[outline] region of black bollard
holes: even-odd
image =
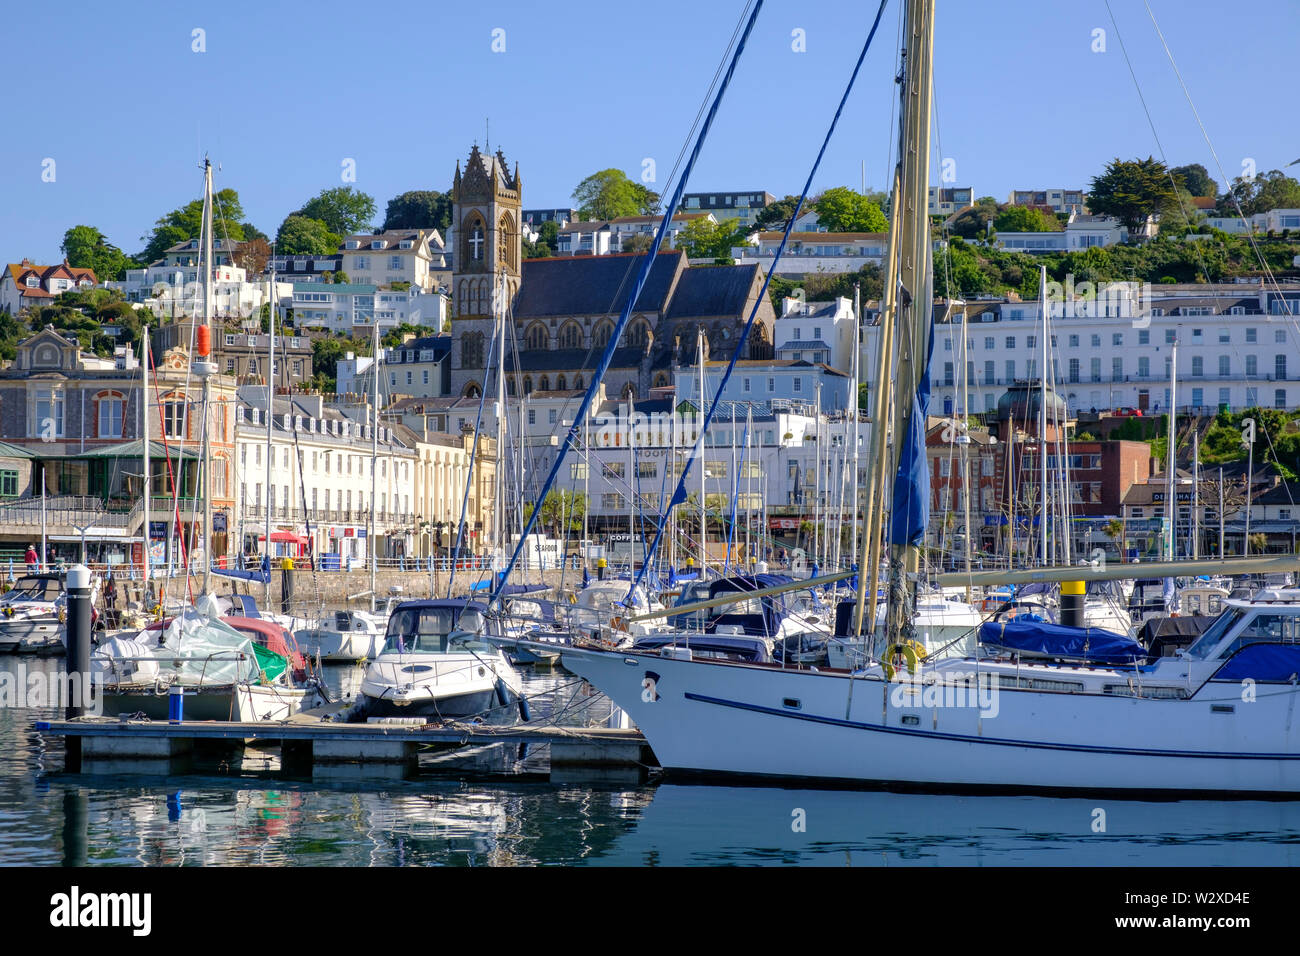
[[[1074,582],[1062,582],[1060,586],[1060,600],[1061,622],[1064,626],[1075,627],[1084,627],[1084,597],[1087,585],[1082,580]]]
[[[67,685],[69,692],[66,713],[67,719],[73,719],[84,715],[90,691],[91,619],[91,571],[83,565],[77,564],[68,569],[66,577],[67,606],[66,611]]]
[[[281,603],[281,612],[286,615],[292,613],[295,585],[294,564],[292,558],[285,557],[281,561],[281,588],[282,592]]]

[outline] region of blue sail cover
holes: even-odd
[[[926,426],[930,397],[930,365],[933,342],[933,321],[927,327],[927,337],[924,354],[924,368],[912,401],[912,410],[906,443],[900,453],[899,466],[894,485],[892,510],[890,516],[889,543],[898,546],[921,546],[928,523],[930,506],[930,479],[925,446]]]
[[[1127,636],[1097,628],[1080,628],[1044,622],[988,622],[980,625],[979,640],[981,644],[1010,651],[1044,657],[1114,664],[1127,664],[1146,659],[1147,650]]]

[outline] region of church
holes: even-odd
[[[485,387],[494,391],[496,379],[488,368],[497,317],[503,309],[514,327],[505,358],[508,395],[586,388],[626,301],[645,254],[522,259],[522,194],[518,165],[511,172],[501,150],[487,156],[474,146],[463,171],[458,161],[452,189],[454,246],[452,292],[451,392],[460,396],[477,396]],[[690,267],[684,252],[664,249],[657,257],[605,376],[606,395],[633,400],[649,397],[650,389],[672,385],[674,366],[696,362],[697,331],[704,331],[706,357],[728,358],[762,288],[763,274],[758,264]],[[772,329],[775,316],[769,299],[763,295],[742,359],[769,360],[773,357]]]

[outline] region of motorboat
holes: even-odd
[[[64,575],[60,572],[36,572],[20,575],[9,590],[0,596],[0,652],[17,652],[24,653],[63,649],[62,635],[66,604],[64,589]],[[97,577],[92,580],[92,606],[96,602],[99,583]]]
[[[520,678],[502,651],[486,640],[489,630],[499,630],[487,614],[486,604],[465,599],[434,599],[401,602],[389,617],[385,648],[366,670],[352,717],[360,719],[397,717],[462,718],[477,716],[496,717],[517,707],[523,695]]]
[[[361,661],[374,659],[382,653],[386,642],[386,619],[363,611],[337,610],[311,626],[295,630],[294,635],[302,652],[311,658],[317,658],[323,661]]]

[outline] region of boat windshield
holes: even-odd
[[[422,652],[443,653],[448,651],[448,638],[454,630],[477,632],[482,630],[484,621],[480,612],[472,608],[462,609],[450,607],[419,608],[399,609],[390,617],[387,633],[388,640],[384,653],[403,653]]]
[[[1200,636],[1185,652],[1187,658],[1201,660],[1207,660],[1209,656],[1225,635],[1230,630],[1245,616],[1246,609],[1233,607],[1224,611]]]
[[[734,615],[763,615],[762,597],[740,597],[747,592],[719,590],[714,596],[720,598],[733,594],[737,595],[736,603],[708,609],[709,619]]]
[[[4,594],[3,599],[5,603],[9,603],[20,600],[54,602],[60,597],[62,590],[60,582],[57,578],[34,576],[19,576],[12,589]]]

